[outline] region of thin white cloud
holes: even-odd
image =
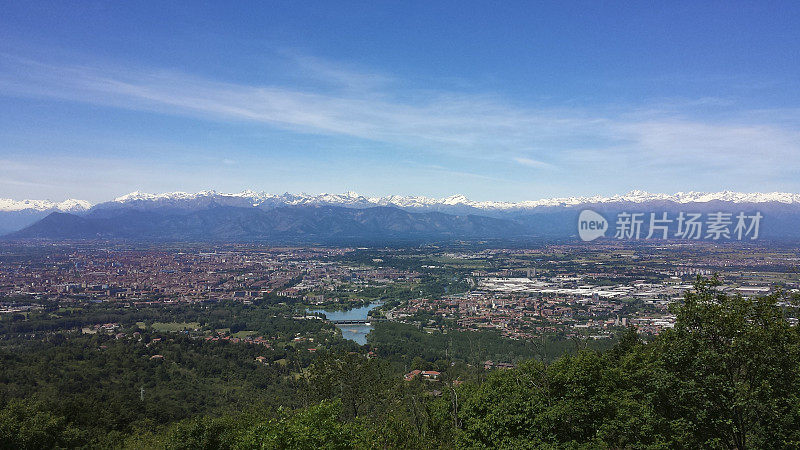
[[[282,52],[297,66],[298,72],[302,76],[315,80],[329,86],[340,87],[353,91],[363,92],[368,91],[375,91],[397,82],[397,78],[384,74],[351,68],[319,58],[294,52]]]
[[[522,165],[534,168],[541,169],[549,169],[554,167],[551,164],[541,161],[523,157],[516,157],[512,159]]]
[[[777,112],[770,117],[742,114],[742,118],[717,121],[692,119],[691,114],[682,115],[674,104],[665,113],[653,108],[637,117],[636,112],[594,113],[588,109],[550,109],[522,107],[490,95],[409,90],[397,92],[392,77],[360,73],[312,58],[296,57],[300,69],[329,81],[327,89],[309,91],[288,86],[223,83],[173,71],[144,70],[84,65],[52,64],[0,54],[0,92],[10,95],[50,98],[221,121],[247,121],[298,132],[348,136],[456,156],[514,163],[536,168],[579,168],[591,163],[595,169],[624,167],[630,170],[684,170],[688,163],[702,170],[714,170],[734,174],[745,170],[754,175],[784,174],[800,165],[800,133],[792,120],[786,120]],[[696,104],[724,104],[718,99],[698,99]],[[685,102],[691,112],[692,102]]]

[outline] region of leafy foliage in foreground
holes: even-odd
[[[445,368],[440,382],[400,381],[386,358],[368,359],[359,354],[335,353],[320,354],[295,382],[289,407],[269,405],[262,408],[245,408],[245,412],[194,416],[151,431],[121,432],[113,439],[94,440],[83,424],[53,408],[10,399],[0,413],[0,442],[9,448],[73,447],[82,445],[142,448],[484,448],[800,448],[800,333],[784,319],[786,298],[778,295],[757,299],[726,296],[716,291],[716,280],[701,280],[677,310],[677,326],[645,344],[629,329],[609,351],[582,350],[551,361],[532,359],[511,370],[494,372],[487,378],[469,376],[469,369],[458,365]],[[458,377],[469,381],[459,385],[452,382]]]
[[[466,389],[459,417],[463,424],[458,435],[463,446],[498,446],[512,448],[560,446],[671,448],[797,448],[800,442],[800,339],[797,328],[789,326],[775,297],[752,299],[726,296],[715,291],[716,281],[699,281],[696,291],[687,295],[684,305],[678,308],[676,326],[650,343],[640,343],[635,333],[629,331],[615,348],[605,353],[583,352],[561,358],[549,366],[532,361],[517,370],[498,374],[479,386],[471,386]]]

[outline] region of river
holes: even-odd
[[[381,302],[374,302],[366,306],[345,310],[327,310],[321,309],[313,310],[309,310],[309,313],[324,313],[329,320],[360,320],[367,319],[369,311],[382,304]],[[343,337],[354,341],[360,345],[366,344],[366,335],[373,329],[372,325],[355,324],[351,325],[335,325],[342,330]]]

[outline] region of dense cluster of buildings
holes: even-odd
[[[616,327],[633,326],[645,333],[656,334],[675,325],[675,316],[670,312],[669,305],[681,299],[694,286],[678,276],[666,277],[662,282],[649,282],[642,280],[610,285],[594,285],[587,282],[589,276],[571,274],[552,277],[500,277],[496,276],[476,277],[473,289],[466,293],[436,299],[416,298],[390,312],[394,320],[412,320],[421,313],[433,314],[456,322],[460,329],[470,330],[493,329],[512,339],[526,339],[546,333],[601,339],[611,337]],[[722,292],[747,296],[769,295],[771,288],[767,286],[750,286],[731,283],[718,287]]]
[[[336,262],[336,257],[346,253],[351,249],[265,248],[234,247],[212,251],[185,249],[174,250],[84,249],[64,246],[37,252],[23,258],[0,258],[0,298],[28,297],[53,300],[81,300],[145,302],[186,302],[232,300],[251,301],[268,293],[289,298],[303,298],[311,303],[323,303],[331,298],[325,294],[341,287],[418,280],[419,273]]]
[[[721,291],[746,296],[768,295],[777,282],[785,290],[798,289],[797,268],[800,258],[795,250],[781,248],[752,250],[715,246],[689,249],[681,245],[662,244],[656,247],[626,247],[615,244],[599,248],[571,245],[548,245],[532,249],[498,249],[416,252],[404,256],[403,270],[376,257],[352,257],[358,250],[349,248],[282,248],[240,245],[149,248],[60,245],[0,248],[0,313],[23,313],[37,305],[13,300],[19,298],[65,301],[118,301],[136,303],[205,302],[232,300],[247,303],[270,296],[280,302],[295,299],[311,305],[346,307],[369,301],[364,293],[367,288],[385,293],[390,285],[401,286],[412,293],[385,312],[387,319],[419,324],[420,313],[430,314],[463,330],[496,330],[513,339],[525,339],[545,334],[606,339],[620,327],[631,325],[644,332],[656,334],[675,325],[675,318],[668,307],[692,288],[693,277],[721,272],[725,275]],[[425,276],[460,281],[464,287],[435,297],[414,290]],[[385,249],[386,257],[393,257],[391,249]]]

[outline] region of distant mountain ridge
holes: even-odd
[[[136,191],[96,205],[84,200],[70,199],[60,202],[45,200],[16,200],[0,198],[0,212],[31,210],[42,211],[81,212],[94,208],[124,207],[190,207],[199,203],[206,205],[212,202],[223,205],[246,207],[271,207],[305,205],[357,207],[388,206],[413,209],[452,207],[466,207],[481,210],[493,210],[506,211],[532,209],[543,207],[564,207],[594,204],[623,203],[645,203],[655,201],[666,201],[680,204],[695,203],[706,203],[716,201],[738,203],[767,203],[800,204],[800,194],[784,192],[760,193],[744,193],[728,191],[712,192],[680,192],[673,194],[661,194],[635,190],[622,195],[565,197],[515,202],[497,201],[474,201],[460,194],[441,198],[395,195],[380,197],[370,197],[351,192],[340,194],[274,194],[247,190],[237,193],[222,193],[210,190],[195,193],[175,192],[152,194]]]
[[[112,201],[96,205],[101,207],[122,206],[165,205],[189,204],[193,202],[212,201],[222,204],[229,204],[238,206],[271,207],[295,205],[322,205],[354,207],[389,206],[412,209],[444,209],[461,207],[489,211],[507,211],[533,209],[544,207],[563,207],[593,204],[624,203],[645,203],[653,201],[667,201],[681,204],[719,201],[737,203],[767,203],[800,204],[800,194],[782,192],[764,193],[742,193],[726,191],[712,193],[698,192],[681,192],[674,194],[656,194],[643,191],[632,191],[626,194],[610,196],[568,197],[516,202],[494,201],[474,201],[462,195],[439,198],[420,196],[398,196],[370,197],[351,192],[340,194],[272,194],[263,192],[245,191],[238,193],[219,193],[212,190],[194,193],[178,192],[155,194],[135,192],[117,198]]]
[[[477,202],[462,196],[440,198],[405,196],[367,197],[351,192],[343,194],[271,194],[251,191],[229,194],[212,191],[202,191],[197,193],[178,192],[158,194],[136,192],[89,207],[89,203],[73,200],[60,203],[30,201],[14,202],[12,211],[0,211],[0,234],[18,231],[13,237],[62,239],[99,237],[133,239],[167,238],[175,240],[244,240],[293,241],[350,239],[360,236],[367,240],[394,239],[421,239],[570,238],[576,235],[576,219],[582,209],[592,209],[606,216],[613,225],[616,214],[623,212],[664,212],[674,216],[682,211],[708,214],[719,211],[734,213],[759,211],[765,215],[762,236],[772,239],[800,239],[800,193],[738,193],[734,192],[658,194],[636,191],[614,196],[575,197],[519,202]],[[431,213],[441,213],[435,221]],[[65,213],[46,217],[51,212]],[[392,224],[390,218],[405,226]]]
[[[523,233],[523,228],[512,221],[474,215],[458,216],[435,212],[413,213],[390,207],[376,207],[359,209],[328,206],[286,206],[265,211],[258,209],[215,205],[208,208],[192,212],[170,210],[146,211],[135,209],[122,209],[112,213],[101,210],[82,216],[65,213],[53,213],[36,223],[9,236],[18,239],[118,239],[160,241],[254,241],[277,242],[388,242],[488,238],[509,238]]]
[[[89,202],[84,200],[70,199],[60,202],[54,202],[47,200],[26,200],[16,201],[12,199],[0,198],[0,211],[6,212],[27,210],[46,211],[78,212],[90,209],[93,205]]]
[[[0,235],[21,229],[45,217],[52,212],[56,211],[63,212],[82,213],[87,211],[93,206],[90,202],[83,200],[70,199],[60,202],[54,202],[47,200],[24,200],[18,201],[6,198],[0,198]]]

